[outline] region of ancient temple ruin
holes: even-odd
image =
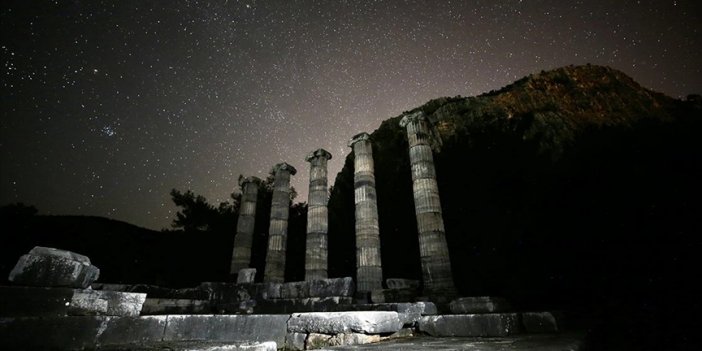
[[[255,269],[250,267],[258,192],[261,180],[255,177],[240,177],[242,197],[230,269],[230,274],[238,274],[236,282],[204,282],[194,288],[172,289],[154,286],[94,283],[100,272],[86,256],[67,251],[37,247],[21,257],[8,279],[18,286],[0,287],[0,303],[0,348],[77,350],[103,348],[118,350],[145,346],[159,348],[196,343],[213,344],[212,349],[243,350],[300,350],[380,342],[386,340],[406,340],[408,349],[418,349],[411,342],[418,334],[439,337],[497,337],[519,339],[522,332],[555,332],[559,330],[557,315],[547,312],[513,312],[505,299],[486,296],[457,298],[452,276],[432,151],[432,125],[422,111],[404,115],[399,125],[407,131],[424,290],[421,299],[416,292],[420,282],[404,279],[387,279],[387,289],[383,289],[380,239],[372,144],[368,133],[357,134],[347,143],[353,150],[357,277],[328,278],[328,186],[327,163],[332,157],[328,151],[319,148],[306,156],[310,169],[304,282],[284,282],[287,232],[290,201],[290,178],[297,173],[294,167],[286,163],[275,164],[267,251],[263,283],[254,282]]]

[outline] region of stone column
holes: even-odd
[[[353,148],[354,156],[355,217],[357,273],[357,292],[367,292],[378,289],[382,289],[382,272],[378,216],[372,148],[368,133],[362,133],[353,137],[348,146]]]
[[[286,251],[287,230],[290,200],[290,176],[296,174],[296,169],[292,166],[286,163],[280,163],[274,166],[273,171],[275,175],[274,182],[274,190],[272,196],[272,200],[269,231],[268,246],[264,276],[264,282],[284,282]]]
[[[421,261],[425,294],[430,295],[441,295],[450,296],[456,294],[451,269],[438,188],[431,146],[431,132],[429,122],[423,112],[419,111],[403,117],[400,123],[400,127],[406,127],[409,145],[409,152],[412,174],[414,199],[418,230]]]
[[[249,267],[250,263],[254,228],[258,191],[261,180],[256,177],[240,177],[239,181],[239,185],[242,191],[242,194],[236,233],[230,270],[230,275],[238,274],[239,270]]]
[[[305,275],[305,281],[327,279],[328,259],[327,233],[328,231],[328,207],[327,209],[328,198],[327,161],[331,159],[332,155],[327,151],[321,148],[310,153],[304,160],[310,163],[310,179],[308,199],[307,229],[306,242]]]

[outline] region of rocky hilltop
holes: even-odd
[[[451,97],[435,99],[411,111],[422,110],[433,122],[435,134],[443,141],[433,149],[454,279],[462,296],[502,295],[524,308],[546,305],[597,314],[617,305],[630,321],[648,314],[664,315],[683,310],[673,292],[688,294],[684,277],[692,272],[695,242],[701,230],[699,222],[702,169],[702,107],[698,94],[681,101],[645,88],[623,73],[608,67],[588,65],[564,67],[531,75],[499,90],[473,97]],[[419,279],[421,275],[406,136],[398,116],[385,121],[371,134],[375,165],[384,276]],[[353,154],[349,156],[335,181],[330,200],[330,274],[337,276],[352,275],[355,267],[354,244]],[[627,323],[613,316],[612,324]]]

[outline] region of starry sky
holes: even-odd
[[[612,1],[515,0],[505,1],[244,1],[228,0],[206,1],[79,0],[70,1],[4,0],[0,9],[0,58],[3,68],[0,90],[0,205],[19,202],[36,206],[41,214],[73,214],[105,216],[153,229],[168,228],[177,209],[170,200],[169,189],[191,190],[215,204],[229,199],[240,174],[264,177],[275,163],[286,161],[299,169],[291,184],[300,192],[296,201],[306,201],[309,166],[303,159],[308,152],[323,147],[335,156],[329,163],[331,184],[350,150],[345,143],[357,132],[375,130],[381,122],[439,96],[471,96],[498,89],[530,73],[571,64],[597,63],[622,70],[646,87],[676,97],[702,92],[702,1]]]

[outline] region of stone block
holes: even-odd
[[[526,332],[529,333],[552,333],[560,331],[559,324],[559,319],[557,314],[550,312],[525,312],[521,314],[522,318],[522,323]]]
[[[400,320],[397,312],[381,311],[373,311],[369,312],[361,311],[356,311],[352,312],[307,313],[293,313],[288,323],[288,332],[329,334],[352,333],[362,333],[369,334],[392,333],[401,329],[403,324]]]
[[[116,345],[137,344],[161,341],[166,323],[166,316],[140,317],[86,316],[68,316],[66,317],[32,317],[4,318],[0,319],[0,348],[7,350],[37,350],[72,350],[93,349],[100,345]]]
[[[348,308],[349,310],[360,311],[394,311],[400,313],[416,313],[422,315],[433,315],[437,314],[437,308],[434,303],[430,302],[421,301],[419,302],[397,303],[360,304],[344,306],[339,306],[342,308]]]
[[[353,279],[350,277],[345,277],[343,278],[338,278],[324,279],[308,281],[310,297],[330,297],[334,296],[347,297],[353,297],[355,292],[355,285]]]
[[[290,315],[169,315],[163,341],[211,341],[218,342],[239,341],[256,342],[273,341],[280,345],[284,345],[287,332],[287,322]]]
[[[449,306],[451,313],[456,314],[466,314],[489,313],[505,312],[511,308],[509,304],[504,298],[485,296],[479,297],[464,297],[453,300]]]
[[[123,316],[139,316],[146,294],[128,293],[108,291],[101,291],[64,288],[18,287],[0,287],[0,316],[45,316],[43,317],[74,315],[100,315]]]
[[[246,268],[239,270],[237,277],[237,284],[252,284],[255,282],[256,272],[256,268]]]
[[[353,299],[349,297],[331,297],[321,298],[313,297],[315,298],[287,299],[258,300],[254,309],[255,313],[262,314],[281,314],[297,312],[324,312],[339,311],[341,307],[352,303]]]
[[[339,307],[351,311],[393,311],[398,313],[399,318],[404,325],[410,325],[418,321],[423,315],[432,315],[437,314],[437,307],[431,302],[416,302],[412,303],[391,303],[369,304],[360,304],[341,306]]]
[[[374,303],[388,303],[407,302],[411,302],[416,301],[419,294],[418,289],[414,288],[403,288],[401,289],[383,289],[373,290],[371,293],[371,301]]]
[[[66,259],[80,262],[88,265],[92,264],[90,260],[87,256],[83,255],[70,251],[46,247],[36,246],[28,252],[29,255],[40,256],[48,256],[62,258]]]
[[[282,288],[282,284],[280,283],[276,283],[268,282],[263,284],[262,293],[262,297],[265,299],[278,299],[282,298],[282,294],[281,292]]]
[[[457,336],[474,337],[497,337],[510,335],[519,332],[519,315],[515,313],[495,313],[493,314],[476,314],[454,315],[443,315],[422,317],[418,322],[419,330],[432,336],[441,337],[453,337]]]
[[[332,335],[313,333],[308,335],[305,345],[307,350],[318,349],[326,347],[346,346],[366,344],[380,341],[381,337],[378,335],[370,335],[358,333],[345,333]]]
[[[132,293],[109,291],[81,290],[75,290],[72,297],[68,310],[68,315],[98,315],[121,316],[139,316],[144,302],[146,298],[146,294],[142,293]]]
[[[307,333],[288,333],[286,337],[285,344],[285,349],[290,350],[305,350],[305,342],[307,338]]]
[[[99,269],[91,264],[89,259],[85,256],[68,251],[42,247],[35,247],[27,254],[20,257],[17,263],[9,275],[8,279],[18,285],[49,287],[63,287],[86,288],[99,277]]]
[[[179,347],[174,350],[179,351],[277,351],[277,344],[272,341],[268,342],[254,343],[228,343],[225,345],[199,345],[188,347]],[[171,348],[166,348],[169,350]]]
[[[303,281],[299,282],[290,282],[281,284],[281,289],[280,298],[285,299],[308,298],[310,297],[310,286],[309,282]]]
[[[146,298],[141,311],[141,315],[154,315],[177,314],[210,314],[213,312],[209,301],[205,300],[181,299],[149,298]]]
[[[419,280],[406,279],[398,278],[387,278],[386,281],[386,285],[388,289],[394,289],[411,288],[418,289],[420,284]]]
[[[140,317],[105,317],[105,322],[96,334],[96,344],[101,346],[108,345],[139,345],[147,343],[161,342],[167,322],[168,316],[142,316]]]

